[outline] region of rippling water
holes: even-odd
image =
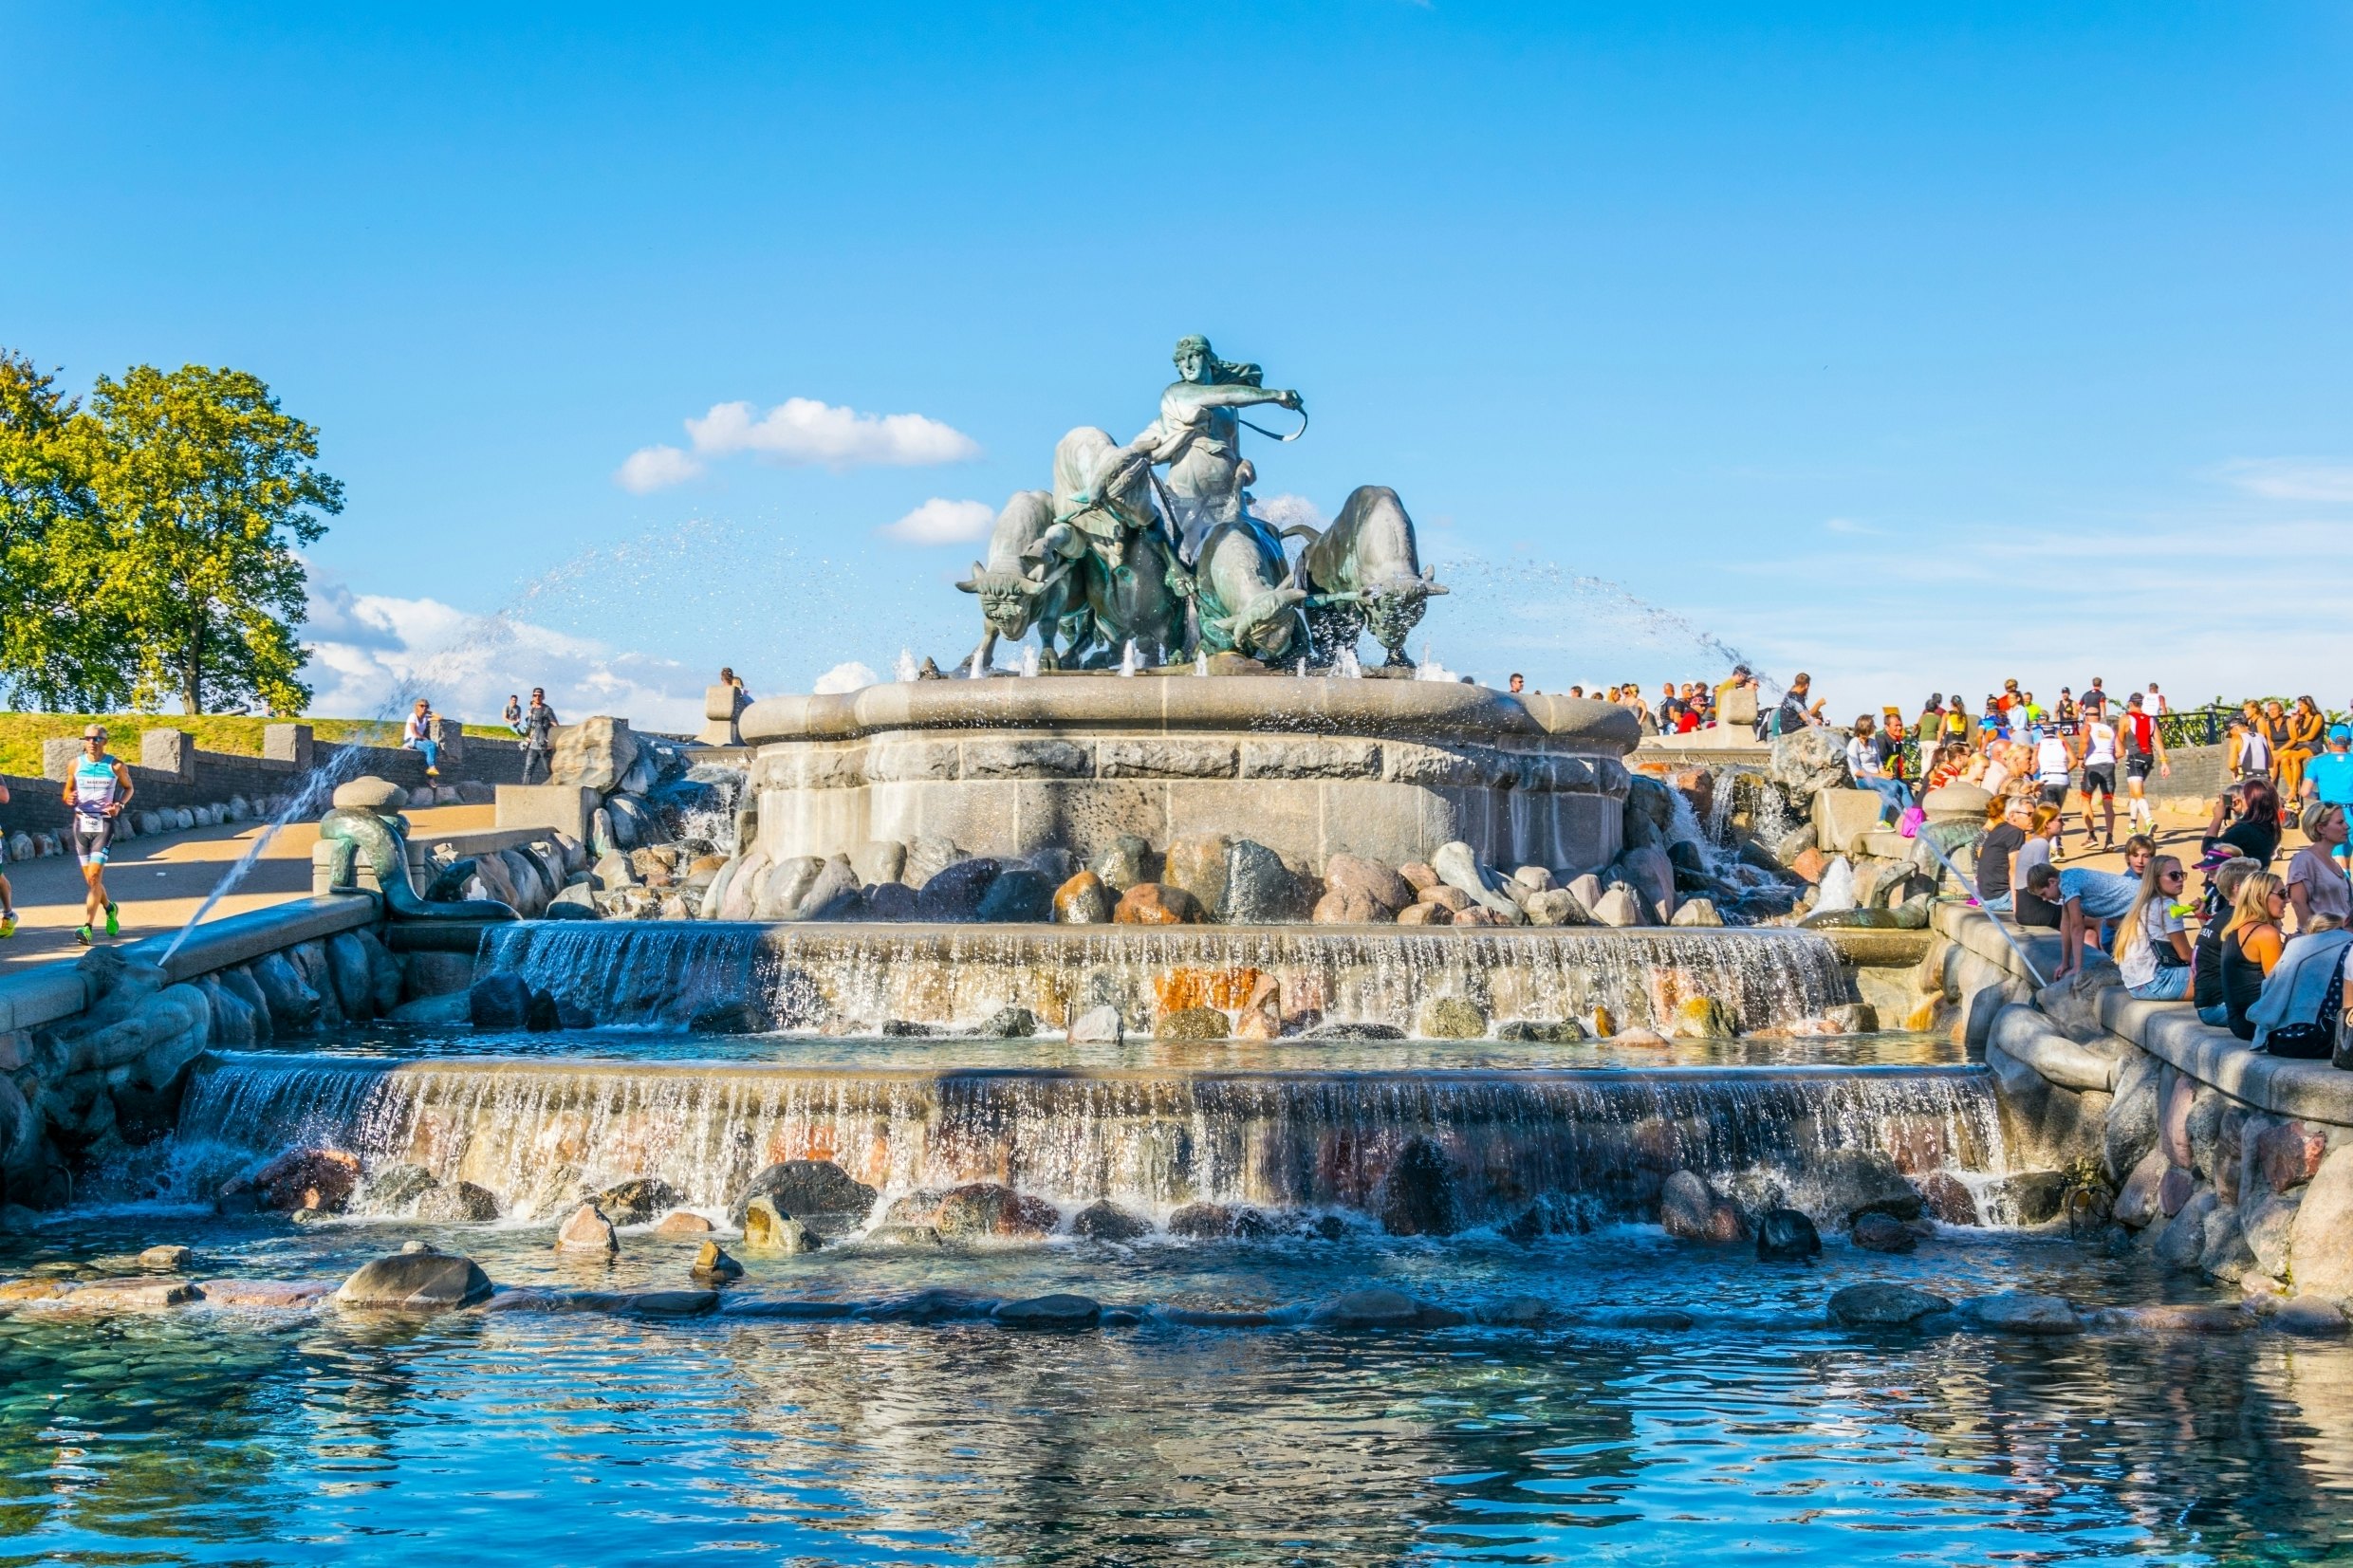
[[[1001,1297],[1076,1288],[1109,1302],[1272,1307],[1380,1282],[1458,1307],[1529,1293],[1588,1321],[1562,1328],[1346,1335],[1306,1329],[1200,1330],[1155,1321],[1075,1337],[1024,1335],[983,1324],[703,1319],[649,1324],[587,1314],[468,1313],[413,1324],[199,1309],[102,1321],[0,1318],[0,1562],[404,1562],[455,1558],[606,1564],[717,1558],[785,1563],[1053,1564],[1686,1561],[2140,1562],[2311,1561],[2353,1555],[2353,1351],[2272,1336],[1866,1338],[1820,1327],[1828,1292],[1865,1278],[1899,1279],[1962,1296],[2005,1284],[2058,1290],[2087,1303],[2205,1298],[2199,1288],[2048,1237],[1948,1233],[1910,1259],[1879,1258],[1835,1243],[1818,1268],[1769,1267],[1629,1227],[1523,1248],[1490,1239],[1102,1247],[1063,1244],[917,1253],[852,1249],[747,1263],[746,1293],[862,1300],[934,1284]],[[88,1216],[0,1245],[0,1273],[170,1238],[198,1247],[202,1273],[326,1278],[419,1233],[473,1253],[502,1284],[681,1285],[692,1241],[632,1233],[614,1264],[559,1259],[542,1227],[345,1224],[309,1228],[153,1212]],[[1628,1331],[1596,1324],[1599,1310],[1681,1306],[1691,1329]]]

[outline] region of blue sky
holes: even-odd
[[[1260,495],[1296,494],[1328,513],[1358,482],[1396,486],[1454,592],[1425,624],[1448,666],[1543,685],[1709,672],[1695,627],[1783,673],[1807,666],[1840,711],[1940,690],[2162,680],[2171,693],[2311,690],[2334,706],[2353,695],[2344,582],[2353,523],[2353,10],[2325,5],[1903,8],[1476,7],[1362,3],[1248,8],[696,8],[687,19],[575,7],[540,15],[10,5],[0,10],[10,245],[0,249],[0,340],[83,382],[136,361],[232,363],[259,372],[321,435],[350,505],[315,551],[321,708],[352,708],[437,650],[446,709],[544,680],[573,705],[671,714],[726,661],[764,691],[802,689],[834,664],[968,650],[977,617],[951,586],[976,548],[879,535],[913,511],[952,524],[1046,478],[1053,441],[1078,423],[1130,436],[1150,418],[1175,338],[1195,330],[1306,396],[1314,425],[1300,443],[1258,452]],[[767,449],[718,442],[679,483],[634,490],[616,476],[644,448],[693,449],[686,422],[740,401],[755,422],[795,398],[836,412],[766,423]],[[921,416],[892,434],[845,414]]]

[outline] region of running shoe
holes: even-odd
[[[110,936],[120,934],[120,925],[118,906],[110,901],[105,907],[105,931]]]
[[[16,932],[18,926],[18,918],[12,910],[0,914],[0,938],[12,937]]]
[[[86,947],[92,945],[93,939],[92,928],[86,924],[77,929],[77,939],[80,944]]]

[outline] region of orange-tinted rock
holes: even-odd
[[[1204,916],[1199,902],[1182,888],[1158,883],[1139,883],[1121,895],[1114,911],[1113,922],[1122,924],[1162,925],[1202,923]]]
[[[1440,885],[1440,879],[1435,868],[1426,862],[1416,861],[1403,864],[1397,869],[1399,876],[1417,891],[1424,890]]]
[[[1406,927],[1439,926],[1452,925],[1454,917],[1453,912],[1442,904],[1415,904],[1399,913],[1397,924]]]
[[[1417,897],[1419,903],[1440,905],[1457,913],[1473,906],[1473,901],[1468,894],[1457,888],[1440,885],[1421,890]]]
[[[1197,1007],[1229,1009],[1245,1006],[1268,980],[1261,970],[1249,967],[1216,969],[1178,967],[1155,977],[1153,982],[1158,1011],[1164,1014]]]
[[[308,1210],[342,1212],[359,1183],[361,1164],[356,1155],[335,1149],[304,1149],[289,1152],[272,1160],[251,1178],[251,1185],[260,1190],[262,1207],[282,1211]]]
[[[708,1233],[715,1228],[712,1221],[700,1214],[688,1209],[677,1209],[666,1216],[655,1227],[657,1233],[673,1235]]]
[[[1494,911],[1474,905],[1454,913],[1453,923],[1456,926],[1506,926],[1511,923]]]
[[[1818,848],[1809,847],[1794,858],[1788,869],[1809,884],[1818,884],[1825,874],[1829,864],[1829,858]]]
[[[1053,898],[1053,920],[1062,924],[1097,924],[1110,922],[1113,911],[1112,897],[1102,880],[1092,870],[1082,870],[1058,888]]]

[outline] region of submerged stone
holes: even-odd
[[[748,1251],[789,1256],[814,1250],[822,1245],[822,1238],[798,1219],[781,1210],[772,1199],[764,1195],[750,1198],[744,1211],[742,1246]]]
[[[342,1306],[359,1309],[411,1311],[441,1311],[464,1306],[489,1299],[492,1289],[490,1280],[470,1258],[430,1250],[404,1252],[373,1261],[350,1276],[335,1293],[334,1300]]]
[[[1796,1262],[1808,1261],[1818,1256],[1822,1250],[1820,1235],[1813,1222],[1803,1212],[1784,1207],[1768,1208],[1758,1219],[1756,1250],[1759,1260],[1769,1262]]]
[[[588,1198],[618,1226],[633,1226],[649,1222],[658,1214],[675,1207],[682,1201],[682,1195],[659,1177],[636,1177],[613,1185]]]
[[[1462,1228],[1463,1219],[1451,1162],[1436,1141],[1418,1135],[1406,1142],[1384,1183],[1381,1222],[1387,1232],[1397,1235],[1452,1235]]]
[[[1245,1239],[1257,1240],[1272,1235],[1274,1227],[1265,1215],[1255,1208],[1203,1202],[1181,1207],[1169,1216],[1167,1229],[1172,1236],[1192,1240]]]
[[[1873,1282],[1845,1287],[1830,1297],[1827,1309],[1831,1321],[1847,1328],[1887,1328],[1909,1327],[1931,1315],[1951,1311],[1954,1302],[1940,1296],[1894,1283]]]
[[[1323,1327],[1352,1330],[1418,1328],[1454,1326],[1467,1320],[1461,1313],[1422,1301],[1402,1292],[1383,1287],[1347,1291],[1312,1314],[1309,1320]]]
[[[1884,1253],[1908,1254],[1917,1248],[1919,1235],[1908,1226],[1884,1213],[1871,1211],[1861,1215],[1852,1222],[1851,1238],[1856,1245],[1868,1250]]]
[[[2084,1324],[2072,1305],[2062,1298],[2027,1292],[2006,1292],[1965,1301],[1962,1310],[1979,1326],[1990,1331],[2029,1336],[2056,1336],[2082,1333]]]
[[[611,1221],[591,1203],[584,1203],[561,1227],[554,1244],[556,1250],[569,1253],[612,1255],[621,1249]]]
[[[1093,1299],[1073,1294],[1054,1294],[1000,1303],[991,1314],[995,1320],[1008,1327],[1042,1330],[1070,1330],[1096,1326],[1102,1316],[1102,1307]]]
[[[1024,1237],[1048,1234],[1058,1227],[1061,1216],[1051,1204],[999,1184],[976,1183],[953,1188],[939,1200],[935,1224],[943,1235],[953,1237]]]

